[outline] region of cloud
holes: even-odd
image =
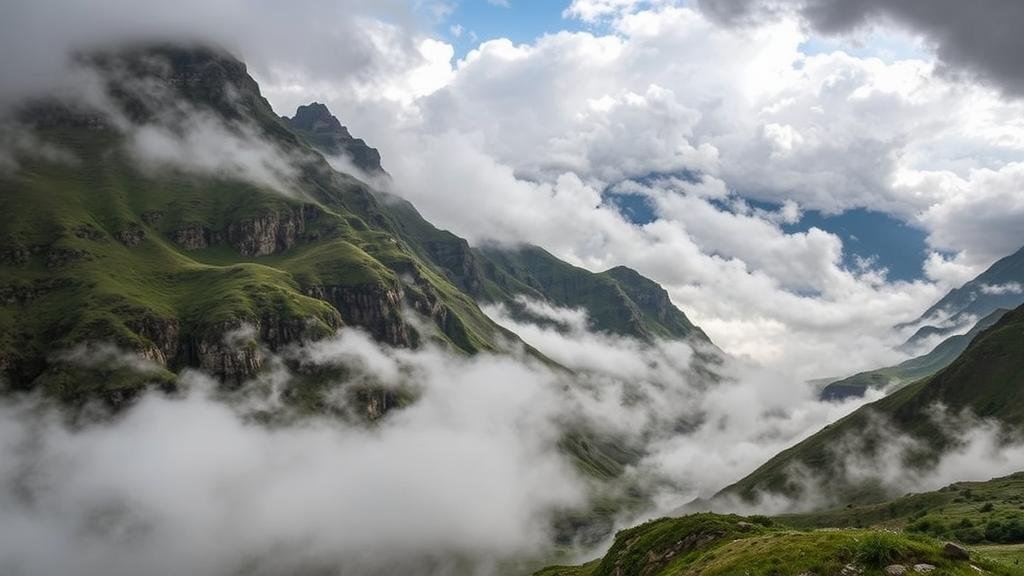
[[[152,170],[171,168],[221,178],[232,178],[268,187],[277,192],[288,195],[295,194],[295,182],[298,175],[297,163],[279,148],[260,136],[252,126],[242,124],[230,128],[211,114],[195,111],[186,116],[183,120],[175,123],[174,128],[158,124],[144,124],[130,128],[125,146],[141,168]]]
[[[814,39],[791,18],[738,29],[718,27],[699,11],[677,6],[636,4],[619,11],[604,34],[556,32],[524,45],[501,39],[483,43],[456,64],[448,83],[404,109],[368,105],[358,113],[364,118],[388,118],[368,124],[366,136],[389,158],[395,192],[412,200],[429,219],[476,242],[515,243],[526,239],[593,271],[624,263],[665,285],[676,302],[723,347],[778,366],[793,366],[813,377],[861,370],[900,360],[886,352],[893,324],[916,317],[942,294],[1024,243],[1014,220],[1017,191],[1011,160],[1024,156],[1020,107],[984,87],[960,85],[936,73],[936,62],[928,57],[886,60],[839,51],[805,54],[801,46]],[[810,209],[832,214],[855,208],[884,212],[926,232],[932,254],[924,254],[926,279],[915,283],[890,282],[876,262],[847,266],[841,238],[821,230],[787,234],[779,228]],[[620,216],[603,194],[639,185],[654,210],[655,221],[639,227]],[[784,209],[766,209],[746,198]],[[395,131],[394,117],[406,118]]]
[[[981,291],[986,294],[1000,295],[1007,294],[1020,294],[1024,293],[1024,287],[1021,283],[1014,282],[1002,284],[992,285],[984,284],[980,286]]]
[[[178,40],[212,42],[242,56],[281,109],[290,110],[309,101],[304,97],[318,88],[360,96],[403,98],[416,94],[424,81],[409,78],[424,75],[434,54],[411,4],[389,0],[302,0],[285,5],[272,1],[224,0],[213,2],[190,0],[174,4],[120,0],[45,0],[27,3],[4,3],[0,10],[0,106],[30,95],[52,91],[55,85],[74,91],[76,86],[68,83],[68,52],[139,40]]]
[[[31,399],[11,400],[0,408],[0,568],[14,575],[54,574],[271,573],[313,570],[351,574],[386,574],[401,570],[435,574],[488,573],[510,562],[545,562],[554,549],[554,518],[565,511],[587,509],[589,498],[633,486],[654,499],[652,509],[624,512],[615,525],[625,525],[709,494],[752,470],[765,458],[858,405],[818,402],[810,386],[729,358],[708,365],[683,342],[645,342],[588,331],[585,313],[523,300],[531,313],[555,322],[541,326],[509,317],[503,308],[489,308],[487,312],[573,372],[549,367],[513,349],[502,355],[481,354],[470,358],[443,348],[401,349],[382,346],[357,329],[343,329],[336,337],[266,355],[269,372],[229,393],[198,371],[183,373],[175,396],[146,395],[118,416],[67,427],[61,415]],[[605,484],[582,477],[560,445],[569,430],[637,451],[644,456],[615,480]],[[150,363],[100,344],[62,355],[67,362],[150,371]],[[330,417],[302,415],[285,399],[304,392],[311,372],[319,375]],[[368,424],[366,420],[365,390],[402,395],[410,401]]]
[[[628,445],[645,446],[645,455],[627,474],[654,494],[655,504],[651,514],[664,513],[699,497],[707,497],[750,472],[772,456],[878,395],[837,404],[818,401],[816,388],[753,363],[728,357],[711,367],[697,356],[717,353],[692,349],[682,342],[660,341],[648,344],[633,339],[589,332],[579,320],[579,312],[532,304],[534,312],[559,321],[561,326],[540,325],[513,319],[503,307],[486,307],[486,312],[499,323],[520,335],[527,343],[576,372],[574,384],[566,389],[569,396],[567,412],[587,426],[614,434]],[[709,368],[716,375],[709,377],[705,371]]]
[[[341,360],[356,373],[396,386],[407,379],[420,392],[416,402],[372,427],[317,418],[276,428],[255,424],[229,404],[212,399],[212,382],[197,372],[186,373],[181,383],[192,390],[180,399],[148,395],[119,418],[73,430],[64,427],[57,416],[28,403],[7,402],[0,410],[2,436],[0,468],[0,566],[5,574],[88,574],[273,573],[301,570],[372,574],[411,570],[421,573],[451,573],[457,564],[484,572],[497,561],[527,557],[549,546],[550,511],[579,504],[584,486],[554,446],[558,439],[554,419],[559,406],[553,373],[509,357],[462,359],[436,350],[415,352],[382,349],[357,331],[346,331],[335,341],[317,343],[309,358]]]
[[[981,5],[950,0],[912,0],[897,2],[882,0],[700,0],[699,7],[717,20],[728,23],[751,23],[796,12],[813,28],[826,34],[843,34],[870,26],[895,23],[909,28],[926,36],[951,75],[982,79],[993,82],[1009,93],[1016,95],[1024,94],[1024,66],[1015,55],[1024,50],[1024,43],[1014,24],[1024,18],[1024,6],[1014,0],[992,0]]]
[[[948,172],[935,171],[903,175],[904,185],[917,194],[927,187],[944,195],[944,200],[928,207],[920,213],[919,218],[929,229],[929,243],[938,248],[950,251],[962,251],[969,262],[983,265],[1015,252],[1024,245],[1024,229],[1017,225],[1024,215],[1024,162],[1012,162],[995,169],[983,168],[971,170],[964,178]]]

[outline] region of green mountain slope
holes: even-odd
[[[954,327],[963,324],[968,318],[984,318],[998,309],[1012,309],[1024,304],[1024,247],[1016,252],[999,260],[977,277],[959,288],[952,290],[938,302],[927,310],[914,324],[926,323],[939,316],[947,316]],[[908,341],[905,346],[912,347],[929,336],[947,334],[954,328],[925,324]]]
[[[677,339],[688,338],[709,342],[707,336],[673,305],[666,291],[656,283],[628,268],[618,267],[597,274],[566,263],[537,246],[474,248],[465,240],[451,233],[437,228],[424,219],[410,203],[399,198],[384,195],[382,209],[388,228],[404,240],[423,259],[432,263],[455,286],[479,300],[506,304],[515,312],[523,312],[518,297],[525,297],[563,307],[585,309],[595,330],[649,340],[656,337]],[[299,131],[311,144],[326,153],[335,154],[341,149],[364,149],[367,144],[354,138],[322,104],[315,103],[299,108],[291,122],[293,127],[301,117],[303,125],[316,124],[320,132]]]
[[[907,360],[897,365],[860,373],[847,378],[830,383],[821,391],[821,399],[829,401],[841,400],[852,397],[862,397],[870,389],[882,390],[894,386],[900,386],[931,375],[946,367],[956,359],[979,333],[994,325],[1008,310],[998,309],[979,321],[967,333],[948,337],[927,354]]]
[[[235,383],[254,374],[263,362],[256,340],[274,349],[289,343],[322,337],[345,325],[361,326],[388,344],[409,346],[434,337],[468,353],[491,349],[516,337],[490,321],[469,295],[462,293],[383,222],[386,212],[376,194],[362,182],[333,170],[272,111],[239,61],[210,49],[161,46],[91,56],[90,64],[101,72],[117,116],[52,102],[27,105],[19,115],[40,139],[74,155],[74,161],[22,157],[17,172],[2,174],[0,238],[0,369],[14,388],[49,386],[62,395],[75,397],[84,391],[67,388],[56,352],[83,342],[105,341],[139,352],[168,370],[197,365]],[[238,138],[254,138],[288,160],[286,191],[220,168],[208,172],[147,165],[132,152],[134,130],[175,131],[197,119]],[[247,324],[256,329],[250,345],[239,346],[224,342],[224,334]],[[92,391],[116,401],[139,385],[112,379],[111,390]],[[438,328],[422,335],[405,319],[406,310],[418,312]]]
[[[807,496],[808,481],[827,487],[833,497],[842,502],[879,501],[891,496],[869,478],[850,477],[848,460],[852,456],[873,456],[892,446],[896,432],[916,440],[918,445],[904,454],[902,464],[915,468],[925,467],[946,449],[958,442],[955,417],[945,417],[942,427],[937,423],[934,408],[942,404],[952,415],[967,411],[979,417],[995,419],[1011,429],[1021,430],[1024,426],[1024,306],[1004,315],[998,323],[979,334],[953,363],[933,376],[910,385],[878,401],[863,407],[773,458],[750,475],[722,491],[716,498],[738,497],[753,502],[766,493],[798,498]],[[894,430],[878,426],[879,421],[890,423]]]

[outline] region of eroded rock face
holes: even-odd
[[[375,339],[397,346],[410,346],[414,343],[412,331],[401,317],[402,295],[399,290],[375,284],[352,286],[319,285],[308,287],[305,291],[307,295],[328,302],[338,310],[345,324],[365,328]]]
[[[170,237],[177,244],[187,250],[197,250],[224,243],[228,243],[244,256],[265,256],[280,252],[291,248],[300,242],[309,222],[316,219],[320,213],[319,209],[313,205],[306,205],[295,211],[270,212],[231,223],[222,231],[215,231],[199,225],[187,226],[171,232]]]
[[[139,318],[135,318],[126,322],[128,328],[152,342],[153,348],[141,352],[149,359],[165,367],[170,367],[177,357],[180,345],[180,323],[176,320],[163,318],[148,314]]]
[[[120,231],[116,235],[117,240],[126,246],[133,247],[137,246],[143,242],[145,238],[145,231],[140,228],[131,228]]]
[[[52,278],[38,279],[28,283],[0,285],[0,304],[11,306],[23,306],[32,301],[47,295],[54,291],[73,286],[77,283],[73,280],[65,277],[56,277]]]
[[[483,290],[483,279],[477,267],[477,262],[467,241],[460,239],[456,242],[433,242],[429,241],[422,243],[430,254],[432,259],[436,262],[445,270],[450,270],[449,280],[463,291],[469,294],[480,294]]]
[[[199,226],[189,226],[173,231],[170,235],[172,240],[181,247],[187,250],[196,250],[206,248],[210,245],[210,232],[207,228]]]
[[[329,154],[347,156],[355,166],[368,174],[383,174],[379,151],[367,145],[364,140],[353,137],[348,130],[323,104],[315,102],[308,105],[299,106],[294,117],[284,119],[292,128],[302,134],[309,140]]]
[[[305,231],[307,222],[318,218],[319,210],[309,204],[293,214],[270,213],[228,225],[225,235],[229,243],[237,249],[239,253],[248,256],[263,256],[286,250],[296,245]]]
[[[325,335],[313,327],[305,318],[268,314],[252,323],[245,323],[235,320],[206,328],[203,332],[204,336],[194,337],[183,344],[189,365],[193,365],[215,376],[228,386],[237,386],[254,377],[265,365],[268,351],[275,352],[290,344],[313,340]]]
[[[207,372],[215,375],[227,384],[237,386],[256,375],[262,367],[265,359],[261,349],[255,342],[247,342],[243,344],[229,344],[225,342],[209,341],[199,341],[195,349],[199,359],[199,368]]]

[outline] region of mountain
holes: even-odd
[[[950,364],[964,351],[976,335],[992,326],[1010,310],[1000,308],[980,320],[966,333],[948,337],[926,354],[905,361],[897,365],[860,373],[831,383],[824,387],[820,395],[821,399],[828,401],[836,401],[854,397],[862,397],[870,389],[882,390],[908,384],[916,380],[932,375]]]
[[[344,155],[358,168],[368,175],[384,174],[379,151],[365,144],[365,140],[354,138],[336,117],[332,115],[324,104],[315,102],[308,105],[300,106],[292,118],[283,117],[283,119],[294,132],[326,154],[333,156]]]
[[[692,338],[711,345],[657,284],[624,267],[596,274],[568,264],[536,247],[499,250],[472,248],[466,240],[429,224],[410,203],[331,167],[322,154],[344,150],[365,173],[380,167],[378,154],[346,131],[322,104],[301,107],[291,119],[276,115],[240,61],[217,49],[172,45],[147,45],[82,56],[82,64],[95,72],[106,98],[101,107],[49,99],[27,103],[16,112],[20,127],[51,154],[19,154],[15,170],[0,172],[0,389],[39,392],[78,413],[99,403],[117,411],[151,387],[175,391],[181,369],[198,368],[218,379],[228,393],[268,369],[271,355],[285,347],[332,336],[343,326],[359,327],[384,344],[415,349],[429,341],[460,354],[522,350],[561,372],[568,372],[485,315],[478,300],[522,307],[521,296],[588,311],[592,330],[641,338]],[[643,456],[643,449],[602,432],[567,426],[559,446],[582,473],[608,486]],[[641,492],[616,488],[585,510],[563,514],[556,526],[562,538],[604,539],[623,507],[643,505]],[[290,365],[295,377],[281,396],[300,411],[322,411],[331,385],[325,374]],[[353,393],[371,419],[415,399],[368,384]]]
[[[944,335],[973,318],[984,318],[999,309],[1012,309],[1024,304],[1024,247],[1013,254],[1000,259],[979,276],[959,288],[953,290],[922,314],[921,318],[907,325],[922,325],[904,346],[908,348],[912,348],[926,338],[935,335]],[[934,320],[948,318],[941,326],[934,325]]]
[[[131,127],[123,130],[109,115],[58,102],[37,102],[24,107],[19,116],[44,141],[74,154],[75,161],[53,161],[39,156],[22,158],[19,171],[3,175],[2,230],[3,311],[1,315],[0,365],[14,389],[45,387],[68,399],[91,391],[115,402],[131,395],[137,384],[112,380],[103,390],[87,391],[68,385],[52,352],[102,340],[140,353],[170,372],[195,365],[231,382],[241,382],[260,369],[263,359],[257,346],[231,347],[223,336],[246,325],[255,327],[255,340],[275,350],[289,343],[324,337],[345,324],[363,327],[380,340],[397,346],[414,346],[424,337],[403,317],[403,309],[415,310],[437,325],[440,340],[468,353],[498,349],[497,340],[516,338],[483,314],[472,299],[456,289],[387,229],[382,203],[365,183],[333,170],[275,115],[241,62],[211,49],[159,46],[96,54],[87,61],[103,80],[112,107]],[[136,156],[140,134],[165,136],[195,123],[198,135],[217,130],[219,137],[256,140],[273,150],[274,158],[287,158],[287,193],[248,177],[250,166],[234,172],[153,168]]]
[[[437,229],[422,217],[410,203],[385,192],[377,192],[384,200],[382,209],[393,224],[392,228],[421,258],[434,264],[454,286],[481,301],[506,304],[515,312],[523,313],[521,298],[543,301],[561,307],[585,309],[594,330],[649,340],[657,338],[690,339],[710,345],[709,337],[673,305],[667,293],[661,286],[631,269],[621,266],[597,274],[566,263],[537,246],[526,244],[509,247],[471,247],[467,241],[449,232]],[[341,127],[340,123],[321,103],[300,106],[290,123],[294,126],[298,118],[310,118],[314,113],[320,124]],[[315,137],[308,138],[308,131],[298,131],[312,146],[328,154],[335,150],[330,141]],[[363,140],[353,140],[364,147]],[[345,138],[352,139],[345,130]]]
[[[780,496],[805,500],[811,498],[814,489],[827,487],[830,498],[838,503],[880,501],[892,495],[887,487],[878,483],[874,474],[864,474],[863,470],[873,458],[879,458],[881,465],[904,466],[908,471],[925,470],[945,451],[961,442],[965,425],[957,416],[966,411],[976,417],[991,419],[1002,424],[1011,434],[1024,431],[1024,310],[1023,306],[1005,314],[994,326],[979,333],[955,361],[931,377],[917,381],[876,402],[864,406],[776,456],[749,475],[716,495],[718,502],[734,497],[751,503],[763,497]],[[901,454],[890,451],[905,448]],[[937,406],[944,406],[944,411],[936,411]]]

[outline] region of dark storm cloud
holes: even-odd
[[[933,45],[946,73],[991,82],[1010,94],[1024,96],[1024,34],[1020,33],[1024,19],[1024,3],[1020,0],[983,0],[975,1],[953,0],[700,0],[700,6],[705,12],[721,22],[732,24],[747,23],[796,11],[817,31],[827,34],[837,34],[875,23],[893,23],[905,26],[926,36]]]

